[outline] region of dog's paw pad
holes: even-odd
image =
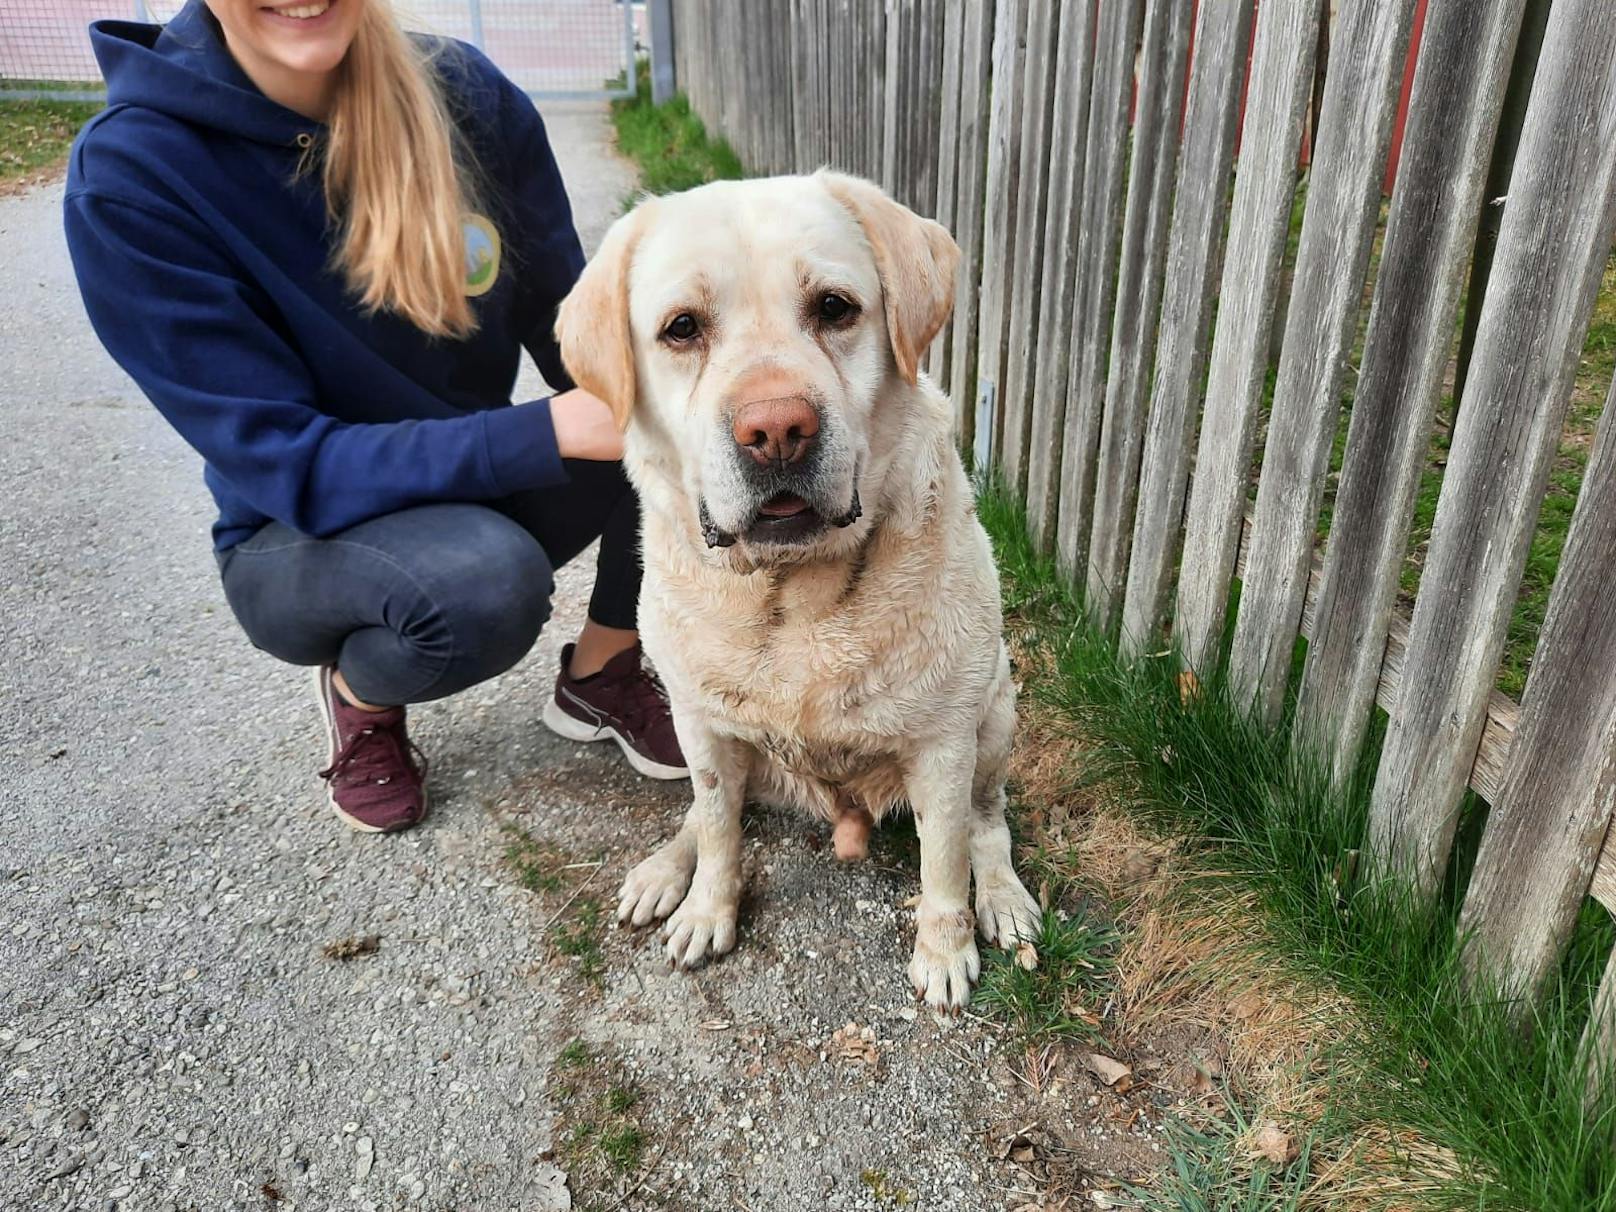
[[[706,897],[691,896],[685,899],[664,926],[665,953],[671,966],[686,969],[693,968],[709,957],[715,958],[733,949],[736,941],[736,907],[732,904],[720,904]]]
[[[957,1013],[968,1004],[973,986],[980,974],[980,957],[969,923],[969,914],[961,914],[964,923],[953,925],[929,924],[922,918],[908,972],[910,982],[916,993],[931,1008],[939,1012]]]
[[[1009,881],[989,884],[977,897],[976,908],[979,932],[986,943],[1013,950],[1023,943],[1036,943],[1041,936],[1042,914],[1038,903],[1013,876]]]
[[[619,894],[617,917],[619,923],[639,927],[668,916],[680,903],[689,887],[693,865],[682,861],[682,857],[658,851],[635,867],[626,877]]]

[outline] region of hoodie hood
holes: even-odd
[[[281,145],[295,144],[300,135],[319,133],[321,125],[267,98],[238,66],[228,50],[214,18],[201,0],[189,0],[184,9],[165,26],[116,20],[97,21],[90,28],[92,46],[108,87],[108,104],[139,106],[174,116],[191,125],[215,129],[259,142]]]

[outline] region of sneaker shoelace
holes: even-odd
[[[400,767],[406,768],[414,767],[419,778],[425,779],[428,763],[424,754],[407,735],[401,722],[391,725],[369,725],[355,732],[345,741],[331,765],[318,773],[320,778],[331,781],[345,774],[355,781],[384,785],[391,781]]]
[[[623,717],[626,724],[637,735],[641,733],[645,725],[659,715],[666,715],[668,708],[668,697],[665,687],[655,671],[641,664],[629,680],[624,698]]]

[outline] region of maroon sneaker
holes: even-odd
[[[573,645],[564,647],[554,695],[544,708],[543,721],[549,729],[570,740],[584,742],[614,739],[632,767],[646,777],[669,780],[688,778],[688,772],[673,725],[666,692],[658,679],[643,666],[638,644],[612,658],[599,673],[581,679],[569,674]]]
[[[329,739],[328,766],[319,772],[328,785],[328,798],[333,810],[354,831],[391,832],[410,828],[426,816],[427,797],[424,785],[427,769],[426,758],[407,736],[404,707],[395,707],[379,712],[363,711],[346,703],[334,687],[334,666],[321,666],[316,671],[317,692]]]

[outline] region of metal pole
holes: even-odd
[[[672,99],[677,87],[674,52],[675,29],[672,14],[672,0],[649,0],[647,7],[651,48],[651,78],[652,100],[654,104],[662,104]]]
[[[469,15],[471,30],[471,43],[479,49],[486,51],[484,32],[481,0],[468,0]]]

